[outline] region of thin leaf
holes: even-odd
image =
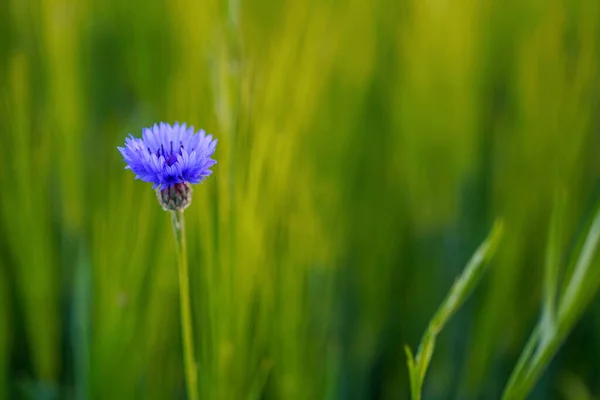
[[[411,391],[411,400],[420,400],[420,394],[421,390],[420,386],[420,380],[415,368],[415,359],[411,350],[409,346],[405,345],[404,347],[406,355],[407,361],[407,366],[409,373],[409,379]]]
[[[432,320],[432,325],[433,329],[436,334],[442,329],[450,318],[460,307],[468,297],[481,278],[486,269],[487,264],[495,252],[503,232],[503,225],[501,221],[496,221],[492,230],[485,241],[478,248],[469,261],[465,269],[459,278],[452,287],[448,295],[440,307]]]
[[[552,215],[550,231],[546,250],[544,284],[544,305],[542,313],[542,330],[541,335],[543,341],[547,340],[553,335],[556,328],[556,306],[561,252],[565,202],[563,193],[556,194]]]
[[[436,334],[430,327],[427,331],[423,338],[417,355],[416,364],[416,372],[418,375],[421,382],[424,381],[424,378],[435,348]]]
[[[588,277],[588,273],[596,252],[600,239],[600,208],[596,213],[592,224],[583,247],[575,265],[575,269],[566,289],[563,297],[560,302],[559,314],[558,316],[560,321],[571,325],[580,312],[581,306],[581,298],[578,294],[582,293]]]
[[[501,221],[496,221],[492,230],[486,239],[479,247],[471,258],[460,277],[451,288],[448,295],[435,314],[422,338],[416,358],[413,358],[409,348],[405,346],[411,378],[411,392],[413,400],[420,399],[422,385],[435,347],[436,337],[452,315],[457,311],[467,298],[479,281],[486,269],[485,267],[493,255],[501,238],[503,227]]]

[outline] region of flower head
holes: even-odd
[[[193,126],[188,128],[185,124],[176,123],[172,126],[162,122],[150,128],[144,128],[142,138],[130,137],[126,138],[125,147],[118,147],[127,164],[126,169],[131,169],[137,179],[153,183],[153,188],[156,189],[163,208],[173,210],[185,208],[189,203],[191,192],[190,184],[196,184],[201,182],[213,172],[209,168],[217,162],[211,158],[218,140],[212,140],[212,135],[207,135],[203,129],[195,134]],[[183,198],[170,198],[170,193],[177,194]]]

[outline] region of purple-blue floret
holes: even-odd
[[[212,135],[207,135],[203,129],[195,133],[193,127],[177,123],[173,125],[161,122],[150,128],[144,128],[142,138],[137,138],[130,135],[125,142],[125,147],[118,147],[127,164],[126,169],[131,169],[135,175],[136,179],[153,183],[153,188],[164,190],[181,183],[196,184],[201,182],[213,172],[209,168],[217,162],[211,158],[215,150],[217,140],[212,140]]]

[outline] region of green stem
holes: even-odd
[[[180,302],[184,360],[185,364],[186,380],[188,396],[189,400],[198,400],[197,373],[194,350],[191,307],[190,302],[189,279],[188,274],[187,251],[183,210],[178,211],[172,211],[172,221],[176,244],[178,261]]]
[[[600,209],[595,216],[575,265],[574,270],[558,308],[556,327],[547,324],[547,317],[539,322],[536,329],[511,378],[503,397],[504,400],[523,399],[529,394],[550,362],[589,303],[592,295],[596,293],[600,283],[595,275],[590,276],[593,262],[597,249],[600,244]],[[554,282],[548,281],[550,285],[555,286]],[[558,271],[550,271],[554,276]],[[555,307],[554,303],[545,307]],[[551,295],[555,295],[553,287]],[[537,345],[535,353],[533,351]]]
[[[562,334],[556,334],[551,337],[548,342],[542,344],[542,347],[537,351],[525,376],[521,385],[517,390],[514,398],[519,399],[525,399],[531,391],[550,362],[565,339],[567,331]]]
[[[536,326],[527,343],[519,359],[517,364],[512,373],[504,391],[502,398],[504,400],[510,400],[515,399],[519,388],[519,384],[523,382],[527,367],[539,343],[540,337],[540,330],[539,326]]]

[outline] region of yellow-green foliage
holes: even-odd
[[[226,0],[120,1],[0,0],[0,397],[15,399],[27,392],[99,399],[182,398],[184,389],[175,251],[169,217],[158,205],[149,184],[134,180],[116,149],[127,135],[158,121],[180,121],[205,129],[219,139],[213,176],[195,189],[186,217],[195,336],[201,398],[214,399],[409,398],[403,347],[415,344],[429,318],[497,216],[505,222],[504,238],[486,282],[437,342],[424,397],[452,393],[471,399],[475,392],[497,399],[539,310],[545,241],[553,195],[558,187],[568,193],[564,238],[579,231],[597,197],[600,167],[598,60],[600,10],[595,1],[443,0],[256,1]],[[556,360],[556,373],[571,371],[593,381],[600,349],[592,346],[577,360]],[[557,387],[547,384],[538,395],[547,399]]]

